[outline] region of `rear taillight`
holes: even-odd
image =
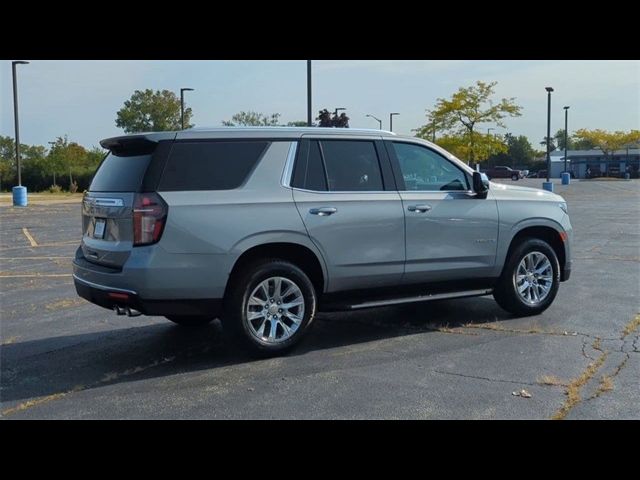
[[[133,245],[136,246],[153,244],[160,240],[167,217],[168,207],[161,197],[155,193],[140,193],[135,196],[133,211],[133,226],[134,236]]]

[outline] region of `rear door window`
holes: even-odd
[[[151,160],[151,154],[132,156],[118,156],[110,152],[99,167],[91,183],[89,190],[93,192],[137,192],[139,189],[148,166]]]
[[[373,141],[360,141],[332,140],[328,141],[322,140],[320,145],[324,160],[328,182],[328,190],[333,191],[383,191],[384,187],[377,152]]]
[[[208,141],[206,142],[178,142],[174,143],[159,185],[159,191],[232,190],[242,185],[253,170],[269,145],[268,141]]]

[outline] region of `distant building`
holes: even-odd
[[[640,164],[640,148],[631,148],[615,151],[617,152],[605,156],[601,150],[567,150],[567,170],[572,172],[576,178],[587,178],[587,171],[589,168],[591,178],[604,176],[615,177],[623,177],[625,172],[629,171],[631,178],[639,178]],[[564,151],[560,150],[556,150],[550,153],[551,165],[550,177],[554,178],[559,178],[564,170]]]

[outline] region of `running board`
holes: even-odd
[[[440,293],[414,296],[410,297],[389,299],[372,301],[347,306],[348,310],[353,310],[376,307],[418,302],[430,301],[459,298],[471,297],[488,295],[492,293],[493,289],[482,289],[478,290],[474,290]]]

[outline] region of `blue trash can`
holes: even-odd
[[[570,183],[570,173],[568,172],[563,172],[561,175],[562,181],[562,185],[569,185]]]
[[[28,202],[27,192],[27,188],[23,186],[16,186],[12,188],[13,198],[13,205],[23,207],[27,206]]]
[[[550,182],[542,182],[544,183],[542,185],[543,189],[548,191],[553,192],[553,184],[550,180]]]

